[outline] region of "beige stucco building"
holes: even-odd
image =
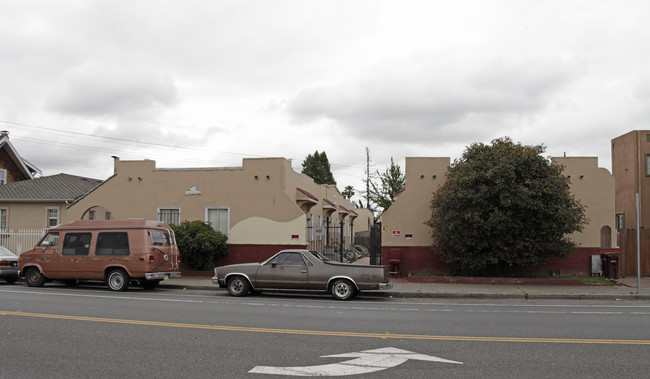
[[[388,262],[392,252],[400,255],[401,261],[399,271],[403,275],[413,272],[424,272],[449,273],[451,269],[444,261],[440,254],[433,251],[430,227],[425,224],[431,217],[430,203],[434,192],[445,182],[451,158],[406,158],[405,167],[406,186],[393,204],[382,216],[382,262]],[[554,164],[560,164],[565,167],[564,174],[570,177],[572,194],[586,207],[586,215],[589,221],[582,232],[573,234],[571,238],[580,247],[567,259],[539,266],[538,270],[547,271],[553,270],[562,274],[577,273],[589,275],[591,261],[590,256],[615,249],[614,210],[614,177],[605,168],[598,168],[598,157],[560,157],[551,159]]]
[[[213,227],[227,235],[231,254],[216,264],[261,260],[283,248],[325,245],[340,241],[341,223],[345,242],[349,244],[354,233],[368,229],[367,213],[357,211],[354,205],[344,198],[334,185],[318,185],[308,176],[293,171],[289,160],[281,158],[244,159],[241,167],[227,168],[191,168],[173,169],[157,168],[154,160],[123,161],[114,156],[114,174],[99,186],[71,205],[66,213],[67,222],[77,219],[104,218],[118,219],[135,218],[156,219],[176,224],[186,220],[199,220],[210,222]]]

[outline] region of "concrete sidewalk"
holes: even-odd
[[[394,285],[393,289],[386,291],[366,291],[361,294],[365,296],[391,297],[398,298],[463,298],[486,299],[575,299],[646,300],[650,300],[650,278],[646,277],[640,279],[640,293],[637,293],[637,277],[626,277],[617,281],[618,284],[613,286],[577,284],[573,285],[539,284],[504,284],[450,283],[428,283],[410,282],[405,278],[395,278],[391,279]],[[161,282],[161,287],[211,290],[218,291],[226,291],[211,283],[210,278],[202,277],[182,277]],[[351,264],[368,265],[370,261],[368,257],[363,257]],[[547,279],[546,283],[553,283]]]
[[[458,298],[493,299],[575,299],[644,300],[650,300],[650,278],[641,278],[641,293],[637,294],[636,277],[629,277],[619,280],[617,285],[612,286],[594,285],[578,285],[574,286],[552,285],[525,285],[505,284],[419,283],[409,282],[405,279],[393,279],[394,288],[387,291],[367,291],[362,293],[363,296],[391,297],[396,298]],[[211,278],[201,277],[183,277],[163,281],[160,288],[174,288],[217,291],[226,291],[211,283]]]

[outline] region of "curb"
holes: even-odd
[[[460,298],[471,299],[511,299],[534,300],[610,300],[621,301],[625,300],[629,301],[634,300],[650,300],[650,294],[625,294],[621,295],[611,294],[510,294],[496,294],[474,293],[463,294],[459,293],[434,293],[412,292],[390,292],[368,291],[360,293],[359,297],[364,298],[413,298],[446,299]],[[186,290],[199,290],[216,291],[223,290],[216,286],[185,286],[177,284],[161,284],[159,288],[179,289]]]

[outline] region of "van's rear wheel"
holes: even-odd
[[[45,276],[40,272],[38,268],[32,267],[26,271],[25,276],[25,280],[26,284],[30,287],[39,287],[43,286],[46,280]]]
[[[126,291],[129,285],[130,278],[128,274],[122,269],[114,269],[110,271],[107,277],[107,283],[110,289],[114,291]]]

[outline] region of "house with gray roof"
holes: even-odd
[[[59,224],[67,205],[90,191],[103,181],[95,179],[60,173],[56,175],[46,176],[0,185],[0,230],[35,229],[51,227]]]

